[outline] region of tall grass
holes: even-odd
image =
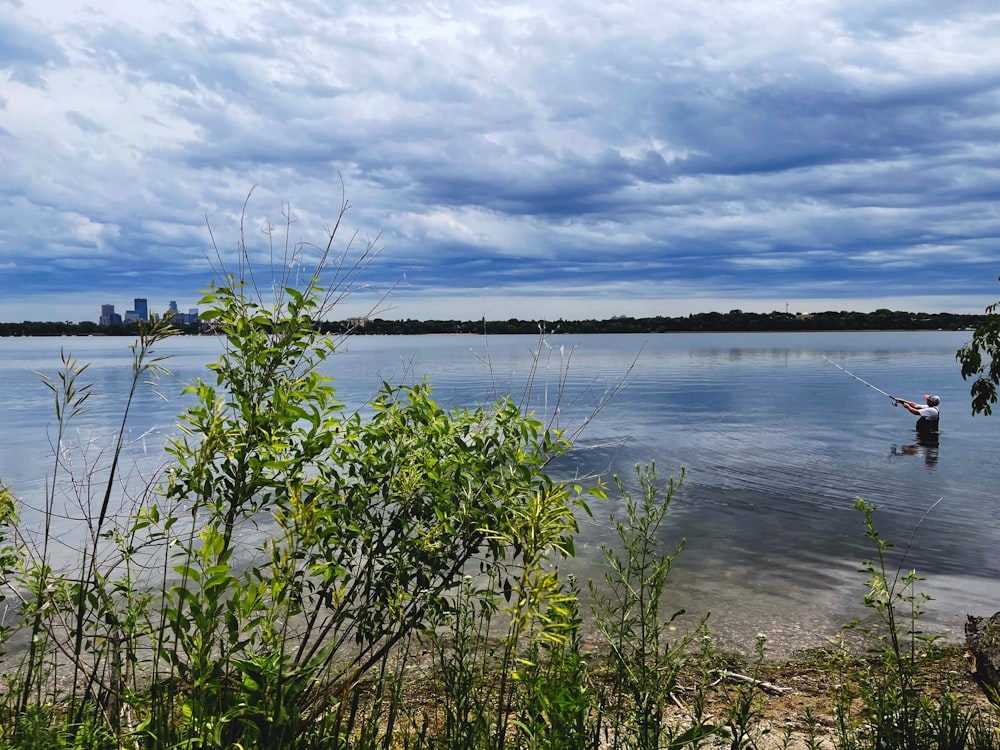
[[[637,501],[621,480],[616,479],[616,485],[625,502],[625,519],[611,519],[619,541],[618,546],[602,545],[607,570],[603,587],[592,581],[590,585],[596,625],[610,649],[609,664],[611,679],[604,705],[603,725],[610,730],[605,742],[610,748],[635,747],[647,750],[678,743],[672,728],[665,724],[665,712],[681,669],[688,657],[688,648],[695,636],[703,630],[707,616],[678,638],[671,638],[673,624],[685,611],[677,610],[665,617],[663,597],[673,562],[684,546],[683,540],[672,550],[663,551],[659,532],[683,476],[676,482],[671,477],[661,498],[654,465],[636,469],[641,496]],[[699,723],[684,735],[684,742],[715,733],[714,726]]]
[[[922,695],[916,680],[921,660],[933,653],[938,637],[923,632],[920,625],[929,596],[918,588],[923,579],[914,569],[905,569],[906,548],[892,566],[892,555],[895,545],[880,534],[873,518],[878,507],[859,498],[854,507],[862,516],[866,536],[871,542],[876,556],[863,561],[861,570],[866,576],[867,592],[863,601],[874,617],[872,622],[854,621],[845,627],[864,636],[872,658],[861,678],[842,687],[837,712],[840,746],[845,749],[882,748],[889,750],[958,750],[962,748],[997,747],[1000,741],[994,718],[973,707],[963,706],[949,690],[937,702]]]

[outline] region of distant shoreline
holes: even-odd
[[[601,320],[434,320],[386,320],[378,318],[354,318],[338,321],[315,321],[320,333],[338,335],[393,335],[460,334],[470,335],[611,333],[616,334],[693,333],[842,332],[973,331],[992,317],[987,314],[923,313],[881,309],[870,313],[844,311],[798,314],[774,312],[765,314],[733,310],[727,313],[702,313],[679,317],[617,317]],[[25,322],[0,324],[0,337],[73,336],[137,336],[140,324],[133,322],[104,326],[91,322]],[[209,320],[198,323],[176,325],[177,333],[187,335],[217,335]]]
[[[688,330],[666,331],[593,331],[581,332],[558,330],[544,332],[551,335],[578,333],[589,335],[677,335],[741,333],[754,334],[779,333],[864,333],[868,332],[880,333],[939,332],[945,333],[964,332],[974,333],[974,328],[935,329],[899,328],[876,329],[872,328],[832,328],[830,329],[790,330],[784,329],[734,330]],[[350,335],[398,336],[459,336],[476,337],[498,335],[531,335],[526,332],[443,332],[430,331],[424,332],[363,334],[351,331]],[[123,333],[108,334],[102,333],[7,334],[0,334],[0,338],[124,338],[133,334]],[[205,333],[180,331],[174,335],[189,337],[223,337],[222,333]]]

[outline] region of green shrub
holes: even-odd
[[[30,637],[16,713],[28,718],[28,707],[54,698],[68,703],[71,718],[96,700],[114,731],[135,731],[137,740],[148,747],[282,747],[311,736],[335,714],[338,736],[360,730],[349,707],[366,675],[384,675],[389,656],[411,637],[461,613],[461,583],[470,573],[510,600],[509,654],[524,637],[563,638],[552,624],[564,602],[557,577],[544,567],[552,554],[570,554],[581,490],[552,480],[544,469],[569,443],[507,398],[475,408],[444,409],[435,402],[430,385],[382,385],[366,417],[346,411],[321,368],[333,356],[337,344],[316,326],[352,277],[341,258],[331,257],[335,228],[320,247],[294,243],[267,288],[256,287],[250,250],[240,238],[239,276],[225,275],[202,298],[203,316],[222,334],[226,349],[186,391],[193,402],[180,416],[180,433],[166,448],[172,463],[161,486],[151,486],[138,507],[119,515],[114,509],[127,408],[107,481],[96,506],[87,504],[88,541],[77,574],[52,570],[48,549],[54,496],[49,497],[39,554],[5,565]],[[81,381],[86,368],[65,356],[63,373],[46,383],[56,396],[59,438],[92,393]],[[136,348],[132,395],[147,376],[165,371],[153,347],[172,332],[165,321],[143,330]],[[68,667],[74,674],[68,697],[53,677]],[[296,277],[309,255],[318,257],[311,275]],[[7,528],[16,531],[16,509],[8,502]],[[513,687],[499,690],[501,704],[511,705]]]

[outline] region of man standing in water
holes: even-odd
[[[910,413],[919,417],[916,426],[917,434],[924,435],[938,432],[940,419],[940,397],[936,395],[925,395],[925,405],[899,398],[895,398],[895,402],[904,406]]]

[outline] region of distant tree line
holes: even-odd
[[[880,309],[870,313],[844,311],[815,313],[806,315],[777,312],[763,314],[732,310],[727,313],[701,313],[680,317],[655,316],[638,318],[618,316],[603,320],[561,320],[552,321],[515,319],[466,321],[454,320],[388,320],[378,319],[319,323],[323,332],[362,335],[451,334],[537,334],[540,328],[555,333],[654,333],[701,332],[827,331],[848,330],[955,330],[974,329],[985,321],[985,314],[917,313]]]
[[[678,317],[635,317],[618,316],[602,320],[525,320],[513,318],[506,320],[410,320],[354,319],[339,321],[320,321],[315,324],[321,332],[334,334],[373,335],[462,334],[537,334],[540,329],[555,333],[631,333],[817,331],[861,330],[972,330],[986,323],[987,314],[919,313],[879,309],[869,313],[844,311],[797,314],[778,312],[756,313],[733,310],[727,313],[711,312]],[[137,336],[138,324],[134,322],[104,326],[90,321],[37,322],[25,321],[20,323],[0,323],[0,336]],[[211,324],[203,321],[197,324],[178,324],[179,333],[195,335],[215,332]]]
[[[111,325],[103,325],[90,321],[75,322],[68,321],[42,322],[34,321],[25,321],[18,323],[0,323],[0,336],[120,336],[137,337],[140,325],[134,321]],[[178,324],[174,326],[181,334],[198,334],[211,331],[210,326],[200,323],[195,324]]]

